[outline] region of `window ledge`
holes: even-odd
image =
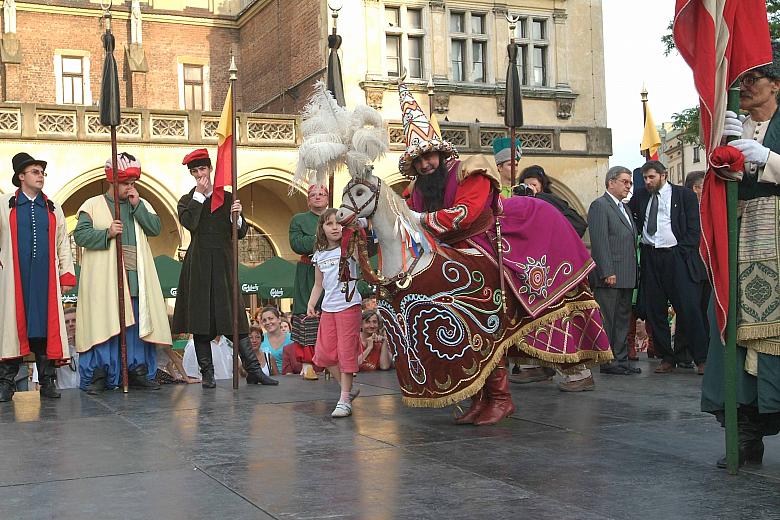
[[[455,82],[448,79],[434,78],[435,94],[479,95],[490,96],[503,96],[506,90],[505,84],[489,83]],[[578,95],[569,88],[521,86],[522,96],[529,99],[575,99]],[[368,77],[359,84],[363,90],[372,89],[396,90],[398,83],[398,78],[382,77]],[[420,79],[408,79],[404,81],[412,92],[427,92],[427,81]]]

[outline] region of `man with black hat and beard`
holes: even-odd
[[[739,465],[761,465],[764,451],[763,437],[780,433],[780,295],[778,291],[777,274],[780,270],[780,258],[777,254],[780,222],[780,113],[777,96],[780,91],[780,41],[772,43],[773,62],[745,72],[739,79],[740,91],[740,109],[748,113],[747,117],[726,111],[723,135],[739,137],[728,145],[742,152],[745,162],[743,172],[732,172],[725,168],[714,172],[729,181],[737,182],[740,214],[737,268],[737,382]],[[702,389],[702,410],[713,414],[724,425],[724,391],[723,346],[720,340],[720,330],[712,330],[705,374]],[[705,229],[709,215],[718,209],[707,197],[716,179],[705,177],[702,200]],[[725,456],[717,462],[718,467],[726,468]]]
[[[38,160],[26,153],[18,153],[12,159],[13,169],[12,184],[18,188],[14,194],[0,195],[0,322],[4,325],[0,331],[0,402],[10,401],[14,393],[14,379],[25,356],[34,352],[40,380],[40,393],[42,397],[57,398],[61,396],[55,385],[55,361],[66,361],[69,355],[64,316],[60,298],[76,284],[76,279],[64,215],[61,208],[53,203],[42,191],[46,175],[46,161]]]
[[[184,157],[182,164],[186,166],[196,183],[196,187],[180,198],[177,209],[180,223],[193,235],[184,260],[179,282],[173,320],[173,333],[193,333],[195,350],[202,377],[202,387],[216,388],[210,340],[219,335],[232,338],[233,324],[232,272],[234,267],[231,258],[232,225],[237,225],[239,240],[247,234],[248,224],[241,214],[240,200],[233,200],[232,192],[224,192],[224,198],[220,203],[211,180],[213,168],[207,149],[197,149]],[[234,309],[240,313],[238,324],[240,340],[238,346],[243,367],[247,374],[246,381],[250,384],[277,385],[277,381],[264,374],[249,341],[249,324],[242,309]],[[232,222],[232,212],[239,212],[237,222]]]

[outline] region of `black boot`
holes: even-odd
[[[86,390],[87,394],[92,395],[99,395],[107,389],[106,383],[107,379],[107,375],[106,371],[102,368],[96,368],[93,373],[92,379]]]
[[[41,397],[52,398],[61,398],[61,393],[57,390],[55,381],[56,371],[53,361],[51,361],[44,355],[36,354],[36,363],[38,371]]]
[[[197,359],[201,373],[202,383],[202,388],[215,388],[214,370],[211,349],[211,342],[209,337],[197,335],[199,336],[194,337],[194,343]]]
[[[148,368],[146,364],[141,364],[128,371],[128,382],[131,387],[144,390],[159,390],[160,386],[157,382],[148,378]]]
[[[272,379],[263,372],[257,357],[256,353],[252,350],[249,338],[246,337],[239,340],[239,352],[243,367],[247,374],[246,380],[248,384],[275,385],[280,383],[276,380]]]
[[[6,402],[11,401],[15,392],[15,378],[21,364],[21,360],[13,360],[0,363],[0,402]]]
[[[762,462],[764,450],[763,437],[763,432],[757,420],[750,413],[740,410],[738,413],[738,447],[739,451],[738,466],[760,466]],[[727,468],[726,456],[717,461],[717,467],[723,469]]]

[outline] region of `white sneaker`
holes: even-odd
[[[336,418],[347,417],[352,414],[352,409],[351,404],[342,402],[338,402],[336,406],[331,415],[332,417]]]
[[[361,389],[354,385],[353,384],[353,388],[349,393],[350,402],[354,401],[360,394],[360,390]]]

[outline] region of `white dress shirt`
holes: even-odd
[[[656,248],[669,248],[677,245],[677,241],[672,231],[671,222],[671,208],[672,186],[666,181],[658,194],[657,232],[652,236],[647,233],[647,227],[652,200],[652,193],[646,209],[644,226],[642,232],[642,243],[654,246]]]
[[[604,193],[606,193],[616,205],[621,213],[627,221],[633,229],[632,219],[629,215],[626,209],[624,204],[608,191]]]

